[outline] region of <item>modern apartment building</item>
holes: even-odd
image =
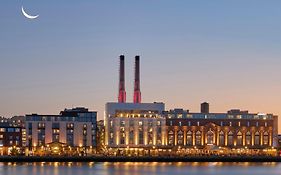
[[[69,152],[67,153],[80,154],[92,153],[95,151],[96,143],[96,128],[97,112],[92,112],[85,108],[74,108],[72,109],[66,109],[63,111],[61,111],[59,115],[37,115],[39,114],[26,115],[26,130],[27,138],[26,145],[29,151],[31,151],[34,155],[34,152],[39,152],[43,149],[45,153],[47,148],[50,151],[55,154],[64,153]]]

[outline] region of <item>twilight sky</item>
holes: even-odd
[[[0,0],[0,115],[9,117],[15,115],[23,115],[28,113],[51,114],[57,114],[61,109],[77,106],[84,106],[99,112],[99,119],[103,118],[104,104],[109,101],[117,101],[118,73],[118,58],[121,53],[126,55],[126,80],[127,100],[132,102],[134,55],[141,55],[141,87],[143,102],[164,101],[168,110],[175,107],[199,111],[199,102],[208,101],[211,105],[211,112],[224,112],[232,108],[239,108],[253,112],[273,113],[281,116],[281,77],[281,9],[281,1],[241,0],[230,1],[218,0],[191,1],[187,0],[99,0],[59,0]],[[22,4],[28,13],[35,15],[40,14],[39,18],[35,20],[29,20],[20,13]]]

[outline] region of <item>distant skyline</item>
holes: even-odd
[[[281,1],[239,0],[230,2],[221,0],[207,1],[196,1],[180,0],[176,1],[160,0],[153,1],[145,0],[140,1],[134,0],[83,1],[55,0],[43,1],[21,0],[17,1],[3,0],[0,4],[0,78],[1,82],[0,91],[0,116],[8,117],[33,113],[44,114],[56,114],[65,108],[84,106],[97,111],[99,120],[103,118],[104,106],[106,102],[117,101],[118,89],[118,73],[119,55],[124,54],[126,58],[126,80],[127,102],[133,101],[134,55],[141,55],[141,89],[143,102],[149,102],[160,101],[165,103],[167,110],[174,108],[183,108],[195,112],[200,111],[200,103],[205,101],[210,102],[210,112],[225,112],[230,109],[236,108],[256,113],[272,113],[281,116],[281,77],[281,33],[281,13],[280,9]],[[39,15],[38,19],[31,20],[24,17],[21,13],[22,5],[29,14]],[[281,126],[281,119],[279,119],[279,129]]]

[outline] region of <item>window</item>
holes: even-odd
[[[59,129],[60,128],[60,124],[58,123],[52,123],[52,128],[55,129]]]
[[[157,121],[157,126],[161,126],[161,121]]]
[[[233,133],[231,130],[228,134],[228,146],[233,146]]]
[[[8,128],[8,130],[7,128],[8,132],[15,132],[15,128]]]
[[[143,133],[143,129],[142,125],[139,125],[138,131],[139,139],[139,144],[144,144]]]
[[[190,131],[188,131],[186,137],[186,145],[188,146],[192,146],[192,132]]]
[[[183,145],[183,141],[184,135],[183,137],[183,133],[180,129],[180,131],[178,131],[178,136],[177,134],[178,139],[177,137],[178,141],[178,145]]]
[[[134,131],[132,128],[129,133],[129,144],[133,144],[134,142]]]
[[[153,129],[154,128],[150,127],[148,129],[148,144],[151,145],[153,144]]]
[[[260,145],[260,133],[257,131],[255,134],[254,144],[256,145]]]
[[[174,132],[173,131],[169,131],[168,136],[168,144],[173,146],[174,144]]]
[[[220,131],[219,136],[219,145],[221,146],[225,146],[225,135],[223,131]]]
[[[246,145],[251,145],[251,134],[249,130],[246,134]]]
[[[214,144],[214,133],[212,131],[208,131],[206,135],[207,135],[207,144]]]
[[[268,145],[269,143],[269,136],[268,132],[264,132],[263,137],[263,143],[264,145]]]
[[[201,145],[201,132],[199,131],[197,131],[195,137],[195,143],[197,146]]]
[[[242,146],[242,139],[243,141],[242,137],[242,133],[239,131],[237,134],[237,146]]]

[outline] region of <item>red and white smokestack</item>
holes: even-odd
[[[125,57],[124,55],[120,55],[120,62],[119,77],[119,87],[118,102],[121,103],[126,103],[126,98],[125,83],[125,64],[124,59],[125,61]]]
[[[135,56],[135,75],[134,90],[134,103],[141,103],[141,98],[140,83],[140,56]]]

